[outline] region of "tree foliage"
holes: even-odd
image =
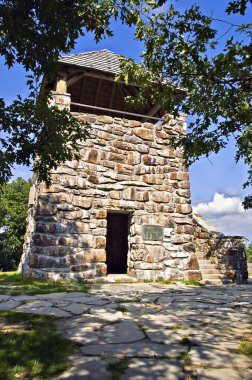
[[[141,82],[142,86],[138,99],[129,98],[128,101],[137,104],[142,104],[149,98],[153,103],[157,102],[161,104],[166,111],[173,114],[183,112],[192,116],[193,120],[189,125],[187,136],[179,141],[173,141],[174,144],[184,145],[187,162],[190,164],[202,156],[208,157],[212,152],[217,153],[226,146],[231,136],[236,139],[236,160],[243,159],[245,163],[249,165],[248,179],[243,187],[252,186],[252,115],[251,108],[252,74],[251,70],[252,66],[252,24],[245,24],[237,25],[225,20],[226,30],[220,34],[214,25],[217,20],[213,17],[204,15],[196,4],[184,11],[179,11],[171,3],[166,12],[156,13],[137,23],[136,38],[144,42],[145,46],[142,63],[139,67],[133,60],[122,60],[123,75],[126,80]],[[242,0],[228,2],[225,14],[238,13],[244,15],[251,1]],[[252,207],[252,197],[248,196],[244,202],[245,209]]]
[[[246,246],[246,250],[245,248],[248,263],[252,263],[252,242]]]
[[[25,232],[26,220],[27,215],[29,191],[31,184],[30,180],[26,181],[18,177],[15,181],[8,183],[4,185],[0,194],[0,270],[12,270],[17,268],[22,252],[23,240]]]

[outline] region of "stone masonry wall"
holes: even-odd
[[[107,212],[129,213],[130,217],[128,244],[128,275],[141,279],[181,279],[192,278],[201,279],[193,241],[193,226],[188,173],[184,165],[182,149],[173,150],[169,145],[170,138],[185,132],[185,116],[174,119],[171,115],[167,116],[164,123],[157,125],[113,117],[88,115],[79,113],[74,116],[91,123],[91,137],[80,144],[81,160],[66,162],[52,172],[52,185],[47,189],[44,183],[39,184],[34,180],[30,195],[26,234],[23,254],[20,265],[20,271],[26,276],[34,276],[51,280],[64,279],[85,280],[102,279],[107,275],[106,254]],[[143,225],[160,225],[163,229],[163,237],[160,241],[143,240]],[[57,93],[59,103],[61,98]]]
[[[193,217],[195,234],[194,232],[194,242],[196,249],[196,254],[198,259],[203,258],[210,260],[210,262],[216,265],[222,276],[222,281],[225,283],[231,282],[242,283],[246,282],[248,277],[248,273],[245,249],[244,242],[245,244],[244,238],[239,236],[226,236],[220,233],[213,227],[199,214],[194,214]]]

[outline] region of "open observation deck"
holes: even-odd
[[[120,60],[118,55],[108,50],[103,50],[87,52],[65,56],[59,59],[60,67],[60,79],[54,82],[48,83],[47,88],[60,93],[69,93],[71,96],[71,112],[93,113],[97,115],[105,114],[111,116],[132,119],[142,121],[158,122],[164,115],[165,113],[160,104],[153,104],[147,98],[146,105],[141,108],[136,108],[131,105],[125,103],[125,96],[136,96],[139,90],[139,85],[132,83],[126,84],[122,81],[116,81],[115,78],[120,72]]]

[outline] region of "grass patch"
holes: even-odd
[[[183,360],[187,365],[190,361],[191,357],[190,353],[186,352],[185,352],[181,354],[179,358],[181,359],[179,360]]]
[[[186,280],[182,280],[181,283],[187,285],[194,286],[198,286],[203,287],[206,285],[194,279],[188,279]]]
[[[114,302],[118,304],[131,303],[141,303],[141,299],[137,297],[138,298],[127,299],[117,300]]]
[[[0,311],[0,324],[1,328],[0,335],[0,360],[1,364],[0,371],[0,380],[13,380],[14,378],[27,379],[50,379],[54,376],[70,367],[67,358],[76,351],[77,345],[71,341],[61,336],[57,331],[55,325],[55,317],[33,315],[9,311]]]
[[[235,351],[240,354],[245,355],[250,358],[252,358],[252,342],[251,342],[247,340],[244,340],[240,342],[240,347],[237,351],[236,349]]]
[[[121,376],[122,375],[123,375],[128,367],[129,359],[127,358],[122,358],[122,359],[116,362],[111,363],[106,366],[106,368],[112,375],[112,380],[119,380]]]
[[[159,283],[167,285],[173,285],[177,283],[179,281],[171,280],[162,280],[158,281]]]
[[[126,307],[122,305],[118,305],[115,309],[117,311],[119,311],[123,313],[124,314],[126,314],[128,311]]]
[[[42,294],[66,292],[79,291],[85,293],[89,291],[90,287],[89,285],[82,283],[63,281],[49,282],[51,281],[44,281],[36,279],[26,279],[20,274],[16,272],[0,272],[0,294],[9,294],[15,296],[22,294],[31,295]]]
[[[185,329],[189,329],[190,327],[191,326],[183,325],[171,325],[173,326],[168,326],[167,329],[170,330],[176,330]]]
[[[138,326],[140,330],[145,334],[143,335],[147,335],[145,333],[148,329],[149,328],[143,325],[144,324],[139,324]]]

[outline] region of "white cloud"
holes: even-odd
[[[242,206],[241,198],[237,197],[227,197],[224,195],[219,193],[215,193],[212,201],[200,203],[194,207],[194,211],[200,214],[211,216],[218,215],[237,214],[241,214],[245,212]]]
[[[242,200],[238,197],[232,197],[223,195],[219,193],[215,193],[213,198],[214,199],[208,202],[203,202],[199,203],[193,207],[194,212],[201,214],[214,226],[221,232],[227,235],[245,236],[247,239],[252,240],[252,211],[245,211],[242,205]]]

